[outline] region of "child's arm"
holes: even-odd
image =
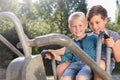
[[[114,57],[117,62],[120,62],[120,39],[115,42],[114,41],[112,37],[111,37],[107,39],[105,39],[106,46],[107,45],[109,47],[111,47],[114,55]]]
[[[60,55],[53,54],[53,55],[55,59],[55,60],[60,61],[61,61],[61,59]],[[46,59],[50,59],[51,60],[52,59],[50,55],[51,54],[47,54],[46,52],[45,57]]]
[[[65,51],[66,48],[64,47],[56,50],[50,49],[49,50],[50,52],[54,54],[60,55],[64,55]]]
[[[120,62],[120,39],[115,42],[113,47],[112,48],[114,56],[117,62]]]
[[[51,49],[47,50],[52,53],[51,54],[53,54],[53,55],[55,59],[55,60],[59,61],[63,61],[61,60],[61,56],[59,55],[64,55],[65,51],[66,48],[65,47],[55,50]],[[52,59],[50,55],[50,54],[45,54],[45,58],[48,59]]]

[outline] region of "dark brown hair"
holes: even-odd
[[[91,18],[96,15],[101,15],[101,18],[104,19],[107,17],[107,10],[103,7],[100,5],[96,5],[92,7],[91,8],[88,12],[87,15],[87,19],[89,22]]]

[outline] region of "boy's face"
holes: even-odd
[[[91,18],[89,22],[90,27],[96,35],[98,35],[100,31],[105,31],[105,26],[108,20],[107,18],[102,19],[101,15],[99,14],[100,15],[96,15]]]
[[[82,21],[78,18],[74,18],[69,24],[69,28],[71,32],[71,34],[72,32],[75,37],[79,37],[83,36],[84,33],[85,35],[85,29],[87,29],[87,23],[84,22],[86,21]]]

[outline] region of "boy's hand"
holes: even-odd
[[[52,59],[50,55],[51,54],[47,54],[47,52],[45,55],[45,59],[47,59],[51,60]]]
[[[56,50],[49,49],[48,51],[51,52],[52,55],[54,56],[55,60],[60,61],[61,61],[61,59],[60,55],[57,55]],[[51,60],[52,59],[50,55],[51,54],[47,54],[46,52],[45,57],[46,59],[50,59]]]
[[[113,48],[115,43],[112,37],[109,38],[105,39],[105,43],[107,46],[108,47],[112,48],[112,46]]]

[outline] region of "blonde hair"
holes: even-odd
[[[87,20],[85,14],[82,12],[75,12],[71,14],[68,19],[68,23],[70,24],[72,20],[77,18],[81,20],[79,21],[84,21],[87,25]]]

